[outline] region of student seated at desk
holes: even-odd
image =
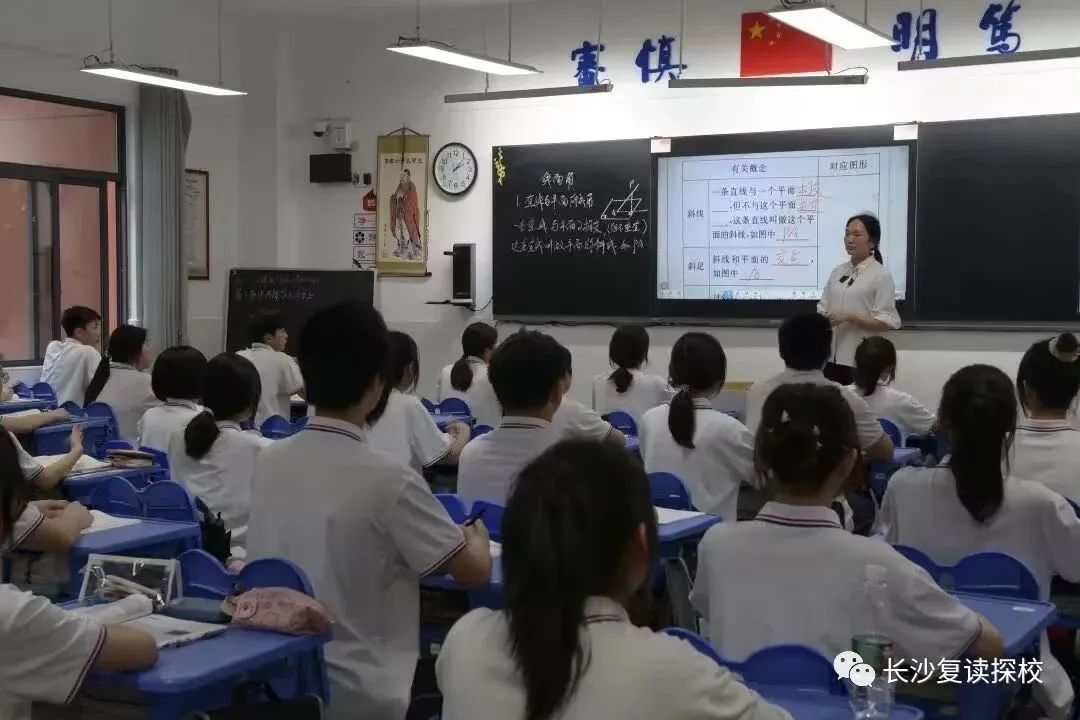
[[[458,471],[458,493],[468,503],[482,499],[505,505],[514,479],[523,467],[558,439],[551,425],[552,419],[563,400],[565,365],[562,347],[551,337],[540,332],[522,330],[505,339],[494,352],[489,368],[489,378],[505,414],[496,428],[466,445],[461,454]]]
[[[252,319],[250,327],[251,347],[246,350],[241,350],[237,354],[249,360],[257,368],[261,381],[261,397],[255,419],[256,427],[260,427],[265,420],[274,415],[287,419],[291,418],[291,396],[304,394],[303,378],[294,358],[285,352],[289,337],[285,327],[285,320],[280,314],[271,312],[257,315]]]
[[[1080,432],[1068,421],[1068,412],[1080,389],[1080,347],[1074,334],[1064,333],[1055,338],[1034,343],[1021,359],[1016,382],[1017,393],[1026,417],[1022,418],[1015,437],[1011,467],[1011,477],[1040,482],[1075,502],[1080,502]]]
[[[521,471],[503,519],[504,610],[481,609],[470,612],[453,626],[439,654],[436,667],[445,720],[492,718],[539,720],[654,720],[658,718],[777,720],[790,718],[787,712],[771,705],[737,680],[735,676],[682,641],[647,629],[642,611],[649,598],[651,575],[657,551],[657,527],[647,477],[629,454],[611,444],[570,439],[551,447]]]
[[[899,428],[902,437],[930,434],[936,423],[936,416],[909,394],[896,389],[891,384],[896,377],[897,357],[895,347],[891,341],[881,336],[871,336],[861,341],[855,352],[855,381],[852,387],[864,400],[872,413],[877,417],[889,420]]]
[[[936,585],[928,573],[879,540],[845,533],[830,505],[860,459],[859,444],[852,413],[839,387],[816,384],[783,385],[770,394],[762,411],[754,449],[757,469],[774,489],[775,500],[766,504],[752,522],[718,524],[708,531],[699,546],[698,575],[690,600],[708,624],[708,637],[723,656],[739,662],[764,647],[780,644],[804,644],[831,658],[851,647],[852,637],[875,627],[875,619],[864,585],[869,579],[885,581],[892,611],[882,632],[896,642],[898,658],[930,658],[934,662],[967,654],[987,658],[1000,656],[1003,641],[995,628]]]
[[[448,572],[466,585],[486,584],[491,572],[490,541],[482,523],[458,528],[417,473],[371,445],[363,429],[381,397],[387,350],[386,327],[380,314],[368,304],[337,304],[315,313],[301,330],[298,359],[308,395],[318,414],[301,431],[264,449],[257,460],[248,541],[248,559],[279,557],[293,561],[307,573],[317,597],[335,618],[334,637],[325,651],[331,689],[328,718],[372,718],[404,720],[419,653],[419,581],[425,574]]]
[[[42,366],[40,380],[52,386],[56,394],[58,405],[71,401],[81,406],[85,404],[85,392],[101,360],[98,348],[101,342],[101,316],[96,310],[82,306],[74,306],[64,310],[60,322],[68,338],[62,341],[54,340],[48,344]]]
[[[459,398],[467,402],[471,409],[473,403],[470,392],[474,383],[487,375],[487,367],[498,341],[497,329],[484,322],[474,322],[466,327],[461,337],[462,355],[457,361],[442,368],[437,384],[437,398],[439,402],[448,398]]]
[[[881,507],[879,526],[887,542],[917,548],[939,564],[952,565],[968,555],[985,551],[1004,552],[1025,563],[1038,581],[1041,600],[1049,597],[1052,576],[1059,575],[1071,582],[1080,581],[1080,520],[1065,498],[1040,483],[1008,476],[1008,457],[1017,419],[1016,400],[1011,380],[999,369],[985,365],[971,365],[955,373],[944,386],[938,420],[951,446],[951,454],[936,468],[902,468],[891,479]],[[1043,682],[1035,687],[1035,697],[1052,718],[1063,718],[1073,698],[1072,687],[1061,665],[1051,656],[1044,634],[1042,660],[1044,664]]]
[[[251,419],[259,402],[261,391],[259,374],[251,362],[237,354],[223,353],[210,360],[206,366],[203,401],[206,410],[195,416],[183,431],[172,434],[168,454],[171,478],[185,487],[204,502],[213,514],[220,515],[231,536],[234,556],[243,557],[250,512],[252,486],[257,459],[261,450],[274,442],[253,431],[242,430],[241,423]]]
[[[446,433],[440,431],[430,413],[413,393],[419,380],[419,357],[415,341],[405,333],[390,331],[387,336],[388,350],[387,384],[383,398],[373,413],[375,419],[368,432],[368,441],[375,447],[391,455],[398,461],[421,473],[424,469],[439,463],[456,464],[462,449],[471,437],[468,424],[457,422],[448,425]]]
[[[138,447],[146,446],[163,452],[168,452],[172,435],[186,427],[192,418],[204,410],[198,402],[202,394],[207,360],[200,351],[190,346],[177,346],[165,350],[158,357],[154,365],[151,377],[151,386],[154,394],[163,404],[146,411],[138,423]]]
[[[648,410],[667,403],[675,393],[666,379],[645,373],[641,369],[647,363],[650,339],[645,327],[638,325],[623,325],[613,332],[609,345],[609,362],[614,369],[613,373],[596,375],[593,382],[593,407],[601,416],[616,410],[628,413],[640,427],[643,417]]]
[[[119,426],[119,439],[132,443],[138,442],[138,422],[148,410],[161,404],[153,392],[150,375],[145,372],[150,365],[149,356],[148,334],[145,328],[129,325],[121,325],[110,335],[108,351],[101,361],[86,391],[86,405],[96,401],[108,404],[113,411]]]
[[[669,373],[672,383],[681,389],[670,404],[654,408],[645,413],[640,429],[641,453],[646,472],[671,472],[685,483],[694,507],[700,511],[719,514],[726,521],[734,522],[737,518],[739,488],[743,483],[757,485],[753,468],[753,437],[741,422],[713,408],[712,399],[722,390],[726,377],[726,357],[720,342],[707,333],[693,332],[682,335],[672,348]]]
[[[0,366],[0,403],[7,402],[15,399],[15,395],[12,384],[10,375],[4,367]],[[0,354],[0,361],[4,360],[2,354]]]
[[[552,420],[552,430],[559,439],[576,438],[603,441],[609,441],[622,447],[626,445],[626,438],[620,430],[614,428],[594,410],[567,396],[571,389],[573,380],[572,363],[572,352],[560,344],[560,353],[563,363],[563,373],[562,384],[564,396]]]

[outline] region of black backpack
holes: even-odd
[[[195,499],[201,532],[202,544],[204,550],[222,563],[226,563],[231,555],[231,532],[226,529],[220,514],[215,515],[201,499],[196,497]]]

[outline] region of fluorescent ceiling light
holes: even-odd
[[[488,92],[448,95],[444,97],[444,103],[456,103],[549,97],[582,95],[611,92],[615,86],[609,82],[590,86],[575,86],[536,88],[519,90]]]
[[[1032,51],[1025,51],[1007,54],[964,56],[926,60],[904,61],[898,63],[898,70],[903,71],[944,68],[966,67],[984,65],[992,65],[1006,63],[1080,58],[1080,47],[1071,47]]]
[[[808,4],[798,6],[778,8],[768,11],[768,15],[781,22],[820,39],[847,50],[892,46],[896,41],[872,28],[840,13],[830,6],[821,4]]]
[[[534,67],[490,57],[466,52],[449,45],[420,38],[400,38],[398,44],[385,48],[389,51],[496,75],[523,75],[540,73],[541,71]]]
[[[121,63],[112,62],[89,65],[81,69],[85,72],[120,79],[194,92],[218,96],[240,96],[248,93],[229,89],[220,86],[198,83],[182,80],[178,76],[145,70],[134,66],[125,65]]]
[[[738,78],[711,78],[691,79],[673,78],[669,80],[668,87],[686,89],[770,87],[860,85],[868,83],[868,74],[848,75],[804,76],[773,76]]]

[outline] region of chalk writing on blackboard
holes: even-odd
[[[610,219],[632,217],[639,212],[645,213],[648,209],[641,209],[642,199],[636,196],[641,186],[638,182],[632,180],[628,182],[629,190],[628,195],[620,199],[614,199],[609,200],[601,217],[603,219]]]

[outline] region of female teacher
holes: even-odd
[[[844,241],[850,260],[833,269],[818,305],[818,312],[828,317],[834,329],[834,337],[831,357],[824,374],[831,380],[846,385],[852,384],[855,349],[862,340],[871,335],[899,328],[901,323],[895,304],[895,286],[891,275],[884,266],[879,248],[881,233],[880,221],[872,215],[865,214],[852,217],[847,223]]]

